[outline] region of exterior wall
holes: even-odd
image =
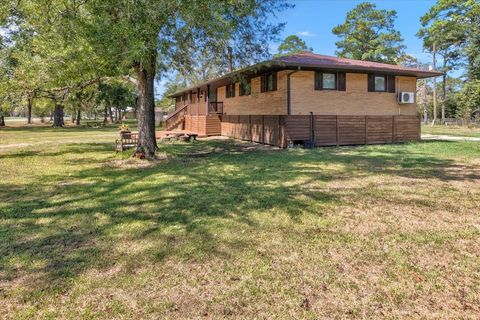
[[[346,91],[326,90],[314,90],[314,83],[315,71],[300,71],[291,75],[291,115],[306,115],[312,112],[319,115],[417,115],[417,110],[416,104],[397,104],[397,93],[377,92],[368,92],[367,74],[357,73],[346,73]],[[416,78],[412,77],[396,76],[396,92],[405,91],[416,92]]]
[[[299,71],[291,74],[291,115],[306,115],[310,113],[328,115],[417,115],[417,104],[397,104],[397,93],[403,91],[416,92],[416,77],[396,76],[396,93],[380,92],[367,92],[367,73],[346,73],[346,91],[326,90],[314,90],[314,71]],[[251,78],[252,92],[249,96],[239,96],[239,83],[234,84],[236,96],[232,98],[226,98],[226,86],[217,87],[217,101],[223,102],[223,110],[225,115],[287,115],[287,74],[293,71],[287,70],[277,72],[277,91],[260,93],[261,77]],[[188,114],[206,115],[207,105],[203,98],[197,99],[195,91],[191,100],[189,94],[187,101],[176,102],[176,109],[180,108],[189,103]]]
[[[236,96],[232,98],[226,98],[226,87],[222,86],[217,89],[217,100],[223,102],[223,109],[225,114],[230,115],[287,115],[287,95],[286,91],[287,87],[287,74],[292,71],[285,70],[277,72],[277,90],[269,92],[261,92],[261,77],[256,77],[251,79],[252,93],[247,96],[239,96],[239,83],[235,83],[235,92]]]

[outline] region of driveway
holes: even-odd
[[[453,141],[476,141],[480,142],[480,138],[478,137],[470,137],[460,136],[442,135],[422,134],[421,137],[422,140],[434,140]]]

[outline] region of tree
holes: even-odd
[[[471,119],[473,112],[474,112],[480,109],[480,80],[477,79],[466,82],[463,86],[459,96],[459,106],[458,111],[456,115],[466,120]]]
[[[49,44],[41,50],[46,52],[58,50],[67,70],[58,69],[62,74],[53,74],[52,89],[65,82],[65,76],[71,76],[76,85],[81,84],[87,76],[90,80],[99,76],[129,76],[136,85],[138,94],[138,115],[139,135],[137,151],[152,159],[156,148],[154,106],[154,79],[161,76],[168,70],[180,70],[184,74],[190,69],[197,54],[202,49],[208,50],[210,57],[230,52],[239,64],[266,56],[268,52],[268,43],[276,38],[283,24],[273,25],[265,22],[269,16],[280,10],[289,7],[284,0],[233,0],[229,1],[193,0],[174,1],[168,0],[97,0],[87,1],[59,0],[41,1],[27,0],[19,2],[11,0],[15,5],[14,13],[35,30],[35,38],[44,39],[43,43]],[[49,39],[60,37],[59,46]],[[79,59],[69,60],[69,58],[77,54]],[[69,70],[75,70],[75,74],[69,74]]]
[[[447,59],[451,50],[455,54],[460,53],[460,59],[466,59],[467,63],[467,77],[471,80],[476,79],[480,79],[480,48],[480,2],[477,0],[440,0],[420,19],[424,28],[421,31],[421,35],[425,35],[428,41],[437,43],[439,54],[441,54],[442,48],[447,49]]]
[[[398,58],[402,55],[405,47],[400,32],[394,29],[394,23],[397,16],[395,10],[377,10],[376,5],[368,2],[363,2],[358,5],[352,10],[348,12],[344,23],[333,28],[332,32],[343,39],[336,42],[337,49],[336,54],[341,57],[363,60],[374,61],[394,64]]]
[[[295,35],[291,35],[287,37],[286,37],[279,46],[278,48],[278,52],[275,56],[277,57],[300,52],[312,52],[313,50],[312,48],[307,46],[305,42],[302,39]]]
[[[111,81],[107,82],[99,83],[98,90],[98,95],[96,99],[97,102],[102,104],[105,108],[105,113],[104,122],[107,122],[108,117],[112,123],[115,114],[115,121],[118,122],[121,118],[121,113],[126,110],[126,108],[135,104],[136,94],[132,86],[124,82],[120,81]],[[116,111],[113,113],[112,109]]]
[[[75,1],[46,1],[42,2],[32,1],[11,1],[5,0],[2,4],[2,12],[0,24],[9,43],[8,52],[9,59],[14,63],[13,71],[8,77],[11,89],[10,93],[17,97],[17,101],[24,98],[27,102],[29,118],[31,117],[31,110],[33,106],[33,99],[47,98],[54,102],[54,116],[53,127],[63,126],[64,106],[70,90],[76,90],[81,89],[98,81],[98,56],[84,39],[78,35],[78,28],[68,28],[64,23],[76,16],[78,9]]]
[[[234,0],[229,2],[204,0],[198,1],[144,0],[131,5],[130,0],[87,1],[84,6],[86,13],[82,18],[85,34],[97,52],[111,63],[111,67],[122,67],[121,73],[131,69],[136,80],[138,95],[138,117],[139,135],[137,153],[142,153],[148,158],[153,158],[156,148],[154,106],[154,78],[160,76],[168,69],[179,69],[184,75],[194,64],[194,60],[201,48],[209,50],[212,56],[216,54],[224,54],[228,49],[239,61],[241,57],[250,58],[268,51],[268,42],[275,37],[278,31],[274,26],[265,23],[266,17],[285,6],[283,1],[248,1]]]
[[[436,14],[432,14],[433,8],[421,18],[422,27],[416,35],[423,40],[424,49],[430,52],[441,56],[442,65],[440,69],[443,73],[442,80],[442,93],[441,100],[442,104],[441,115],[442,124],[445,120],[445,112],[447,100],[447,91],[446,86],[447,82],[448,72],[457,69],[461,65],[463,48],[466,42],[466,34],[465,25],[457,23],[451,19],[446,19]]]

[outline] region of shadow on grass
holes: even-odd
[[[235,251],[258,246],[257,239],[234,236],[241,228],[260,229],[252,215],[285,213],[296,223],[305,214],[323,215],[325,211],[344,204],[345,199],[334,190],[324,187],[326,182],[376,174],[413,178],[430,178],[452,180],[479,179],[478,175],[467,176],[451,173],[451,169],[460,166],[452,161],[417,152],[408,151],[402,146],[343,148],[324,148],[312,150],[262,151],[247,151],[235,142],[228,140],[178,144],[162,145],[160,151],[171,155],[170,159],[144,169],[111,167],[91,156],[96,153],[104,154],[112,150],[110,144],[85,144],[64,146],[65,150],[17,154],[18,157],[45,156],[59,157],[67,152],[82,156],[75,159],[58,159],[74,167],[87,164],[94,164],[88,168],[81,168],[68,177],[60,175],[46,176],[35,184],[27,185],[1,184],[0,200],[4,202],[0,232],[0,283],[34,275],[36,280],[28,280],[25,286],[32,290],[68,290],[72,279],[89,270],[107,270],[116,265],[124,265],[127,271],[170,258],[201,260],[216,257],[228,257]],[[207,150],[211,152],[201,157],[188,157],[181,154]],[[352,188],[348,191],[353,195],[364,191]],[[232,235],[228,237],[217,236],[218,232]],[[334,169],[325,169],[334,164]]]

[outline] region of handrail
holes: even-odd
[[[185,116],[186,112],[186,108],[187,109],[189,105],[188,104],[176,110],[171,114],[164,120],[164,128],[168,130],[169,130],[169,126],[172,124],[175,124],[178,120],[179,118]]]
[[[180,112],[182,111],[189,106],[188,104],[184,106],[174,111],[174,112],[167,116],[167,118],[163,121],[167,121],[169,120],[174,116]]]

